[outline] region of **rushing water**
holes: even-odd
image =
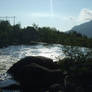
[[[56,44],[49,45],[43,44],[39,44],[37,45],[26,45],[28,46],[24,45],[12,46],[8,46],[10,47],[0,49],[0,73],[6,72],[6,70],[10,68],[13,64],[22,58],[26,56],[43,56],[48,57],[53,59],[54,61],[58,59],[58,57],[59,57],[63,58],[64,56],[62,52],[62,45]]]

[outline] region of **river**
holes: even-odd
[[[28,56],[43,56],[51,58],[55,61],[59,58],[62,58],[60,59],[64,58],[64,54],[62,52],[62,45],[58,44],[38,44],[36,45],[22,45],[10,46],[5,48],[1,48],[0,51],[0,73],[4,73],[5,72],[16,62],[22,58]]]

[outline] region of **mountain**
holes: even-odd
[[[73,31],[73,30],[77,32],[87,36],[87,37],[92,38],[92,21],[90,21],[85,23],[72,27],[74,28],[70,29]]]

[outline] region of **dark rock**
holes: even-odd
[[[59,69],[59,65],[55,63],[54,63],[52,59],[40,56],[30,56],[26,57],[22,59],[16,63],[7,71],[8,73],[14,75],[12,76],[16,76],[17,73],[21,71],[21,68],[22,70],[24,66],[25,68],[25,66],[30,64],[35,63],[48,68],[49,69]]]
[[[53,60],[48,58],[36,56],[34,57],[35,56],[30,56],[25,58],[24,58],[19,61],[12,66],[7,72],[8,73],[12,75],[15,80],[19,82],[23,91],[24,92],[30,91],[31,92],[38,92],[36,91],[40,92],[48,90],[51,85],[56,84],[60,84],[64,85],[64,76],[60,69],[59,70],[59,65],[53,62]]]

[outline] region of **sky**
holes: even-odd
[[[0,15],[0,19],[4,19],[2,18],[1,17],[10,16],[8,17],[14,16],[16,17],[15,20],[16,25],[17,23],[21,24],[22,27],[30,26],[35,23],[36,24],[40,27],[46,26],[53,27],[61,31],[65,31],[69,30],[74,26],[78,25],[82,23],[84,23],[88,21],[92,20],[92,0],[0,0]],[[13,19],[11,18],[7,19],[12,23],[13,23]]]

